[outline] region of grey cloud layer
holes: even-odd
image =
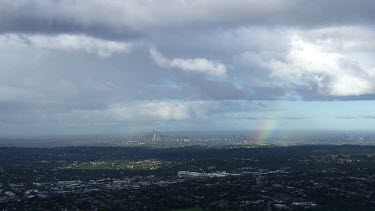
[[[332,0],[301,1],[295,0],[258,1],[254,0],[238,0],[230,1],[218,0],[200,1],[196,0],[188,1],[179,0],[173,1],[162,0],[141,2],[136,0],[118,1],[114,0],[104,1],[76,0],[58,1],[54,0],[46,1],[36,1],[22,0],[18,1],[2,0],[0,4],[0,29],[5,32],[54,33],[85,33],[95,36],[113,38],[129,38],[136,37],[155,29],[160,28],[220,25],[230,26],[237,25],[283,25],[310,26],[340,24],[344,25],[353,24],[372,24],[375,17],[373,10],[375,3],[370,0],[357,1],[351,0],[336,1]]]
[[[17,124],[39,123],[43,125],[79,125],[104,123],[112,126],[120,122],[146,124],[150,122],[176,121],[180,122],[209,121],[214,118],[232,120],[260,120],[268,115],[254,115],[250,112],[266,112],[273,109],[250,102],[256,100],[274,101],[281,100],[375,100],[375,53],[374,1],[324,0],[307,1],[287,0],[245,1],[240,0],[228,1],[212,0],[140,1],[136,0],[120,1],[79,0],[21,1],[0,0],[0,121],[9,123],[0,125],[0,131],[5,131]],[[287,119],[297,121],[305,118],[291,114]]]

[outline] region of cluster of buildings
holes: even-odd
[[[234,210],[375,210],[375,200],[374,149],[370,147],[315,147],[255,148],[216,148],[158,149],[148,153],[149,148],[141,149],[93,148],[45,149],[33,149],[28,156],[19,156],[27,153],[28,149],[17,149],[22,153],[14,153],[14,149],[3,149],[2,154],[9,150],[8,154],[0,159],[4,168],[0,170],[0,210],[47,210],[51,209],[66,210],[109,210],[113,209],[128,210],[175,209]],[[80,163],[90,163],[98,168],[81,168]],[[168,165],[163,165],[157,160],[152,160],[156,155]],[[140,161],[141,155],[150,159]],[[132,161],[127,156],[132,153],[134,157]],[[342,153],[352,149],[353,154]],[[74,165],[78,168],[62,168]],[[335,150],[329,154],[326,150]],[[8,158],[15,155],[13,161]]]
[[[224,171],[223,172],[205,173],[196,172],[184,171],[179,171],[177,174],[179,178],[193,178],[208,177],[212,178],[213,177],[220,177],[235,176],[239,176],[242,174],[232,173],[228,173]]]
[[[118,179],[104,178],[106,179],[84,181],[78,180],[61,181],[51,182],[34,182],[32,186],[21,183],[10,183],[6,191],[4,191],[0,185],[0,203],[15,202],[27,199],[37,198],[44,199],[61,195],[72,194],[79,194],[102,191],[108,191],[126,189],[135,190],[147,187],[152,185],[161,187],[165,187],[179,182],[183,182],[184,180],[177,178],[167,179],[157,178],[153,176],[148,176],[144,177],[140,176],[130,178]]]
[[[105,178],[97,180],[90,180],[86,181],[80,180],[65,180],[50,182],[33,182],[32,185],[23,183],[11,183],[4,187],[0,184],[0,203],[15,202],[30,199],[44,199],[69,194],[82,194],[94,192],[119,190],[123,189],[132,190],[136,190],[146,188],[151,186],[164,187],[187,181],[194,179],[202,179],[230,177],[234,177],[248,174],[259,175],[280,172],[278,171],[271,171],[264,169],[257,169],[252,172],[246,171],[249,168],[243,168],[238,170],[242,173],[230,173],[223,171],[219,171],[207,173],[188,171],[177,171],[177,177],[155,177],[154,175],[146,176],[141,176],[125,177],[121,179]],[[211,166],[207,169],[214,169],[215,167]]]

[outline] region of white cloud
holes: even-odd
[[[329,47],[326,45],[320,45],[319,42],[313,42],[305,40],[299,35],[295,35],[285,56],[281,59],[275,58],[262,63],[272,70],[272,76],[281,79],[286,86],[302,85],[309,86],[316,86],[319,92],[324,95],[343,96],[370,94],[375,93],[375,87],[373,74],[371,69],[364,69],[360,66],[359,61],[350,58],[350,56],[336,48]]]
[[[248,115],[253,114],[253,115],[260,111],[265,111],[264,107],[258,104],[246,101],[204,101],[200,100],[192,101],[170,100],[160,100],[158,101],[142,101],[126,103],[111,104],[107,108],[99,109],[92,109],[86,110],[82,109],[72,110],[67,113],[62,114],[60,118],[67,119],[73,119],[79,121],[89,121],[90,119],[94,119],[98,121],[109,122],[120,122],[165,121],[183,121],[206,120],[212,118],[217,118],[221,119],[226,118],[230,119],[232,116],[228,115],[236,112],[242,114],[247,113]]]
[[[369,28],[361,26],[341,26],[337,27],[333,27],[321,28],[305,31],[307,32],[301,34],[305,39],[316,44],[320,46],[328,51],[338,51],[347,53],[356,52],[371,52],[375,50],[375,43],[372,41],[375,35],[375,31],[373,28]]]
[[[206,116],[205,114],[208,104],[207,102],[200,102],[202,101],[194,102],[165,101],[161,101],[159,102],[147,102],[142,104],[134,105],[118,105],[109,107],[106,112],[108,112],[121,120],[164,120],[162,121],[171,120],[175,120],[177,121],[190,119],[195,118],[202,118]]]
[[[215,105],[216,102],[206,101],[181,101],[172,100],[168,101],[149,101],[133,103],[119,104],[113,104],[104,109],[96,110],[75,110],[63,115],[66,118],[86,120],[95,119],[99,121],[132,121],[136,122],[143,121],[184,121],[194,119],[201,119],[207,117],[207,113],[210,107]]]
[[[225,78],[226,76],[226,68],[224,64],[209,60],[205,58],[184,59],[182,58],[169,59],[167,58],[155,49],[151,48],[149,52],[152,59],[161,67],[172,68],[176,68],[184,71],[191,72],[196,72],[205,73],[209,75],[216,76],[221,78]]]
[[[127,43],[113,41],[109,41],[91,37],[84,35],[65,34],[55,35],[40,35],[20,34],[16,34],[12,33],[10,34],[6,34],[0,35],[0,45],[17,46],[31,46],[37,48],[49,49],[71,51],[84,51],[90,54],[95,54],[100,57],[106,57],[110,56],[115,53],[129,52],[131,45]]]

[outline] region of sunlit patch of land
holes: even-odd
[[[94,161],[90,162],[72,163],[67,165],[62,168],[65,169],[86,170],[155,170],[167,165],[169,162],[159,160],[147,159],[146,160],[132,161],[127,160],[105,161]]]

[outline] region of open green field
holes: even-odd
[[[88,170],[155,170],[167,164],[168,164],[168,162],[157,160],[151,160],[147,159],[149,160],[131,161],[126,160],[110,161],[94,161],[90,162],[74,163],[64,166],[64,169]]]

